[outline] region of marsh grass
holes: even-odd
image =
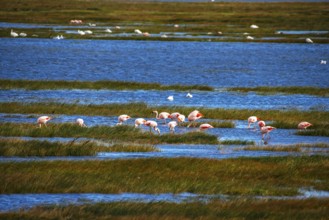
[[[219,142],[221,143],[219,144],[224,145],[255,145],[255,141],[241,140],[223,140]]]
[[[137,129],[132,126],[116,126],[112,127],[106,126],[98,126],[86,128],[80,127],[76,125],[67,123],[61,124],[48,124],[48,127],[39,128],[33,124],[0,123],[0,136],[17,136],[40,137],[71,137],[78,138],[82,137],[98,139],[114,142],[130,142],[148,144],[155,144],[166,143],[171,144],[175,143],[216,144],[218,143],[217,136],[208,134],[203,132],[190,132],[182,134],[168,134],[158,135]]]
[[[180,193],[187,192],[199,194],[255,195],[271,195],[275,196],[296,195],[300,188],[311,188],[319,190],[329,191],[329,157],[321,156],[309,156],[307,157],[276,157],[254,158],[241,158],[222,160],[187,158],[157,158],[124,160],[90,161],[54,161],[10,162],[0,163],[0,168],[6,172],[0,172],[0,193],[4,194],[17,193],[118,193],[124,192],[145,193]]]
[[[103,89],[116,90],[138,90],[136,89],[145,90],[166,90],[189,91],[194,90],[207,91],[211,91],[215,90],[212,87],[203,85],[190,85],[192,86],[184,85],[162,85],[158,83],[147,83],[137,82],[115,81],[48,81],[44,80],[40,81],[24,80],[14,80],[0,79],[0,89],[16,89],[37,90],[41,90],[45,89],[49,90],[66,89],[82,89],[99,90]]]
[[[328,152],[329,148],[329,144],[327,143],[319,143],[307,144],[302,143],[298,144],[288,145],[283,145],[265,146],[249,146],[243,147],[243,150],[256,151],[274,151],[293,152],[304,152],[306,148],[306,152],[307,151],[311,148],[322,148],[327,150]]]
[[[61,206],[62,205],[52,206],[44,206],[36,207],[26,211],[22,210],[18,212],[4,213],[0,213],[0,218],[7,219],[34,219],[42,217],[46,219],[120,219],[158,220],[189,219],[268,219],[270,216],[270,219],[326,219],[329,214],[329,199],[277,200],[264,200],[242,199],[235,199],[228,201],[213,200],[206,203],[198,202],[181,203],[157,202],[140,203],[136,202],[119,202]]]
[[[93,156],[100,152],[143,152],[158,151],[158,149],[153,146],[144,145],[122,144],[115,144],[111,146],[102,146],[95,142],[91,141],[76,142],[75,140],[67,143],[59,142],[54,142],[34,140],[24,141],[26,140],[12,139],[0,139],[0,156],[16,156],[23,157],[36,156],[40,157],[51,156]]]
[[[328,128],[324,128],[326,129],[312,129],[300,130],[296,132],[297,135],[310,136],[324,136],[328,137],[329,136],[329,132]]]
[[[266,95],[271,94],[283,93],[290,94],[303,94],[320,96],[327,97],[329,96],[329,88],[308,87],[253,87],[249,88],[245,87],[233,87],[231,88],[227,88],[228,91],[245,92],[257,92],[257,93]]]

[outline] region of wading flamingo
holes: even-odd
[[[150,132],[152,133],[151,129],[152,129],[153,127],[154,131],[158,132],[159,135],[160,133],[160,131],[158,127],[156,126],[158,126],[157,122],[156,122],[152,120],[149,120],[147,121],[143,124],[150,127]]]
[[[201,124],[199,127],[199,128],[201,131],[206,130],[210,128],[215,128],[211,125],[206,123],[205,124]]]
[[[307,43],[313,43],[312,39],[308,38],[306,38],[305,41]]]
[[[262,139],[263,141],[265,137],[267,137],[267,141],[270,137],[269,133],[273,130],[277,128],[270,126],[264,126],[262,127],[261,128]]]
[[[197,110],[195,110],[191,112],[188,116],[188,121],[191,122],[187,127],[190,127],[194,121],[195,121],[201,118],[202,117],[204,116]]]
[[[41,129],[42,125],[42,124],[46,125],[44,126],[47,127],[46,123],[53,118],[50,117],[48,116],[42,116],[38,118],[37,121],[38,124]]]
[[[169,96],[166,98],[170,101],[173,101],[174,99],[174,97],[173,96]]]
[[[260,128],[265,126],[267,124],[263,121],[259,121],[258,124]]]
[[[76,121],[77,124],[81,127],[87,127],[85,124],[83,119],[82,118],[78,118]]]
[[[137,118],[135,121],[135,128],[139,127],[145,123],[147,121],[143,118]]]
[[[177,122],[176,121],[172,121],[168,123],[168,125],[170,132],[174,133],[175,131],[175,127],[177,126]]]
[[[171,118],[171,117],[170,113],[166,112],[161,112],[159,115],[158,111],[154,111],[152,112],[156,114],[156,119],[163,119],[164,120],[164,124],[166,124],[166,120],[167,118]]]
[[[14,32],[11,28],[11,32],[10,33],[11,37],[18,37],[19,36],[18,33]]]
[[[250,128],[250,125],[253,124],[254,124],[254,129],[255,127],[255,123],[260,119],[255,116],[250,116],[248,119],[248,128]]]
[[[122,125],[122,123],[126,121],[131,118],[131,117],[125,114],[124,115],[120,115],[118,118],[118,123],[115,125]]]
[[[298,125],[298,129],[306,129],[311,126],[312,126],[312,124],[308,122],[300,122]]]
[[[188,98],[192,98],[194,96],[190,93],[187,93],[186,97]]]

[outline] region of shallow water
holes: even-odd
[[[219,200],[227,201],[230,199],[242,198],[255,199],[273,199],[277,200],[290,199],[298,199],[296,200],[311,198],[329,198],[329,192],[325,191],[308,190],[303,189],[299,190],[300,195],[295,196],[237,196],[219,195],[207,195],[188,193],[184,193],[174,194],[170,193],[154,194],[130,193],[112,194],[87,193],[73,194],[10,194],[8,195],[4,194],[0,195],[0,212],[18,211],[20,209],[29,209],[38,206],[47,206],[53,205],[57,206],[64,205],[78,205],[98,203],[121,202],[141,202],[145,203],[156,202],[184,203],[191,202],[205,202],[205,203],[214,199]]]
[[[329,65],[321,65],[320,60],[329,60],[329,44],[290,44],[268,43],[240,43],[208,42],[177,42],[118,40],[67,40],[57,41],[50,39],[0,38],[0,46],[2,53],[0,63],[0,72],[1,78],[13,79],[46,80],[79,80],[84,81],[107,80],[132,81],[167,84],[176,84],[191,85],[196,84],[212,86],[218,88],[240,86],[244,87],[265,86],[306,86],[329,87],[329,80],[327,76]]]
[[[141,90],[136,91],[132,90],[117,91],[113,90],[0,90],[0,102],[19,102],[23,103],[44,102],[49,102],[85,104],[94,104],[99,105],[104,104],[121,103],[142,102],[152,106],[179,106],[200,107],[215,108],[238,109],[273,109],[282,110],[293,109],[305,111],[314,110],[329,111],[329,98],[298,94],[294,95],[286,95],[282,94],[270,95],[259,95],[253,92],[243,93],[220,91],[211,92],[191,91],[193,98],[186,98],[187,92],[169,91]],[[174,101],[169,101],[167,97],[173,95]]]

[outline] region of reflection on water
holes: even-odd
[[[207,195],[188,193],[184,193],[174,194],[170,193],[154,194],[130,193],[112,194],[85,193],[77,194],[4,194],[0,195],[0,212],[18,211],[20,209],[29,209],[38,206],[44,206],[53,205],[57,206],[62,205],[77,205],[99,203],[122,202],[145,202],[143,203],[158,202],[183,203],[192,202],[207,202],[214,199],[219,200],[228,201],[231,199],[239,199],[243,198],[250,199],[276,199],[274,200],[290,199],[325,198],[329,198],[329,192],[325,191],[308,190],[303,189],[299,190],[300,195],[295,196],[239,196],[217,195]]]

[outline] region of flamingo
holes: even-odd
[[[78,118],[76,121],[77,124],[81,127],[88,127],[84,124],[84,120],[82,118]]]
[[[170,115],[172,120],[176,120],[177,118],[180,114],[179,112],[175,112]]]
[[[142,35],[143,34],[142,31],[138,30],[140,29],[135,29],[134,32],[139,35]]]
[[[167,98],[169,101],[173,101],[174,99],[175,98],[171,95],[172,96],[168,96]]]
[[[175,127],[177,126],[177,122],[176,121],[172,121],[168,123],[168,126],[171,132],[174,133],[175,131]]]
[[[201,124],[199,127],[201,131],[206,130],[210,128],[215,128],[211,125],[206,123],[205,124]]]
[[[298,129],[306,129],[311,126],[312,126],[312,124],[308,122],[300,122],[298,125]]]
[[[160,131],[158,127],[156,126],[158,126],[157,122],[156,122],[152,120],[149,120],[147,121],[143,124],[150,127],[150,132],[152,133],[151,129],[152,129],[153,127],[154,131],[158,132],[159,135],[160,133]]]
[[[26,33],[22,32],[18,35],[22,37],[26,37],[28,35]]]
[[[177,121],[180,122],[184,122],[185,120],[185,115],[181,114],[180,113],[177,117]]]
[[[156,119],[163,119],[164,120],[164,124],[166,124],[166,120],[167,118],[171,118],[171,117],[170,113],[166,112],[161,112],[159,115],[158,111],[154,111],[152,112],[156,114]]]
[[[269,126],[265,126],[261,127],[262,140],[263,139],[264,141],[264,137],[267,136],[269,138],[270,138],[269,133],[270,132],[274,129],[277,129],[275,127]]]
[[[15,32],[11,29],[10,35],[13,37],[18,37],[19,36],[18,33]]]
[[[260,119],[255,116],[250,116],[248,119],[248,128],[250,128],[250,125],[255,123]]]
[[[307,43],[313,43],[312,39],[308,38],[306,38],[305,41]]]
[[[204,116],[197,110],[195,110],[191,112],[188,116],[188,121],[192,122],[186,127],[190,127],[194,121],[195,121],[201,118],[202,117]]]
[[[126,121],[131,118],[131,117],[125,114],[121,115],[118,117],[118,123],[115,125],[122,125],[122,123]]]
[[[135,128],[139,127],[140,126],[146,122],[147,121],[143,118],[137,118],[135,121]]]
[[[258,124],[260,128],[265,126],[266,125],[264,121],[259,121]]]
[[[111,28],[110,30],[109,28],[105,30],[105,32],[112,33]]]
[[[254,24],[253,24],[249,27],[253,29],[258,29],[260,27]]]
[[[46,125],[44,126],[47,127],[46,123],[53,118],[50,117],[48,116],[42,116],[38,118],[37,121],[38,124],[41,129],[42,125],[42,124]]]
[[[246,39],[250,40],[254,40],[254,37],[250,36],[247,36]]]

